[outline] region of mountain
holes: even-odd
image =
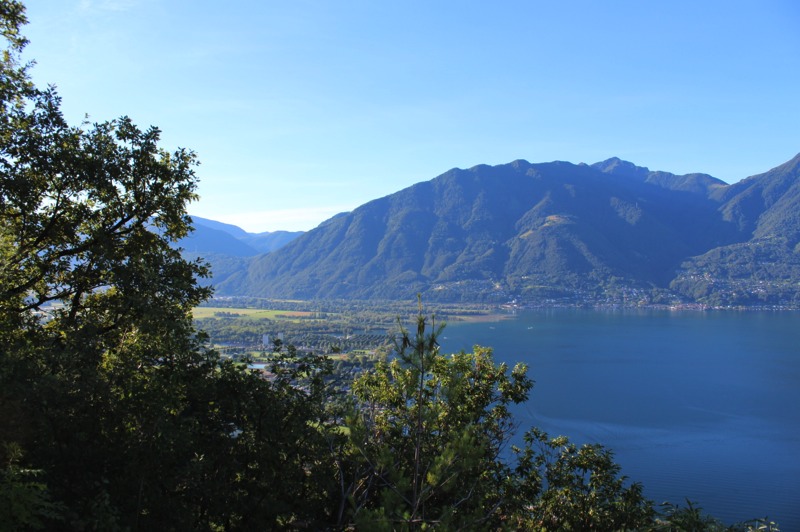
[[[720,305],[787,304],[800,304],[800,154],[791,160],[765,173],[750,177],[732,185],[712,191],[712,197],[721,204],[719,209],[722,219],[736,226],[743,238],[738,242],[712,249],[703,254],[686,260],[670,286],[682,295]]]
[[[252,259],[245,269],[232,273],[216,285],[218,294],[289,298],[412,298],[419,292],[428,300],[501,301],[516,298],[531,300],[572,297],[604,298],[610,294],[633,293],[652,301],[654,297],[725,305],[800,304],[800,155],[781,166],[731,185],[704,173],[680,175],[650,170],[616,158],[589,165],[557,161],[533,164],[521,159],[505,165],[455,169],[332,218],[274,252]]]
[[[238,239],[247,239],[252,234],[235,225],[217,221],[210,219],[197,216],[192,216],[192,220],[195,227],[198,227],[212,229],[224,232]]]
[[[273,232],[265,232],[253,234],[249,234],[243,241],[258,251],[258,253],[267,253],[281,248],[302,234],[302,231],[297,232],[283,231],[275,231]]]
[[[184,240],[181,247],[188,249],[192,247],[202,249],[207,252],[219,253],[240,256],[250,256],[273,251],[283,246],[299,236],[304,232],[276,231],[272,232],[250,233],[237,226],[197,216],[192,216],[195,231]],[[232,244],[231,236],[234,240],[240,244]]]
[[[706,195],[718,190],[723,189],[728,185],[724,182],[707,174],[694,173],[681,176],[662,171],[651,172],[648,168],[636,166],[632,163],[614,157],[605,161],[593,164],[592,167],[610,175],[621,176],[639,180],[645,183],[653,184],[670,190],[691,192]]]
[[[741,256],[737,246],[749,246],[754,264],[762,257],[755,242],[776,234],[796,234],[798,211],[797,158],[769,172],[731,185],[705,174],[677,175],[654,171],[614,158],[591,165],[557,162],[533,164],[521,160],[498,166],[480,165],[467,170],[455,169],[340,215],[295,239],[277,252],[255,258],[246,270],[235,273],[217,286],[218,293],[290,298],[409,298],[420,292],[430,299],[481,300],[557,297],[576,292],[598,294],[612,287],[672,291],[690,300],[699,292],[689,281],[729,257]],[[786,248],[787,252],[774,258],[779,264],[791,264],[799,250]]]
[[[256,249],[230,231],[222,228],[225,224],[192,216],[194,231],[178,242],[179,246],[190,253],[202,256],[210,253],[241,257],[250,257],[259,253]],[[248,234],[236,226],[228,226],[241,231],[244,235]]]
[[[231,275],[247,268],[252,257],[277,250],[299,236],[303,232],[274,231],[276,232],[250,233],[236,226],[197,216],[192,216],[194,231],[176,244],[184,250],[185,255],[191,258],[201,257],[210,263],[213,277],[209,282],[216,284],[224,282]]]

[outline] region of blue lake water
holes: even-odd
[[[450,323],[443,332],[442,349],[445,353],[471,349],[474,344],[493,347],[497,362],[525,362],[535,383],[528,403],[515,409],[521,432],[528,426],[540,426],[554,436],[564,434],[579,443],[598,442],[612,448],[624,475],[643,484],[647,496],[658,503],[664,501],[684,504],[687,497],[709,513],[729,523],[766,516],[778,522],[783,530],[800,530],[800,313],[791,312],[600,311],[558,309],[521,312],[505,320],[488,323]]]

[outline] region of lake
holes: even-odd
[[[632,310],[607,311],[557,309],[520,312],[498,322],[450,323],[441,336],[442,352],[470,350],[474,344],[493,347],[496,361],[528,363],[530,377],[536,381],[528,403],[515,409],[521,432],[533,425],[541,427],[553,436],[564,434],[577,443],[598,442],[612,449],[624,475],[644,485],[646,495],[657,503],[668,501],[684,505],[686,498],[727,523],[768,516],[786,530],[800,530],[800,312],[771,312]]]

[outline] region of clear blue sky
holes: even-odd
[[[28,0],[27,59],[35,59],[34,81],[58,86],[67,119],[101,121],[128,114],[138,125],[162,128],[164,148],[187,147],[198,152],[201,200],[190,207],[191,213],[239,225],[248,231],[307,230],[336,213],[434,177],[454,167],[507,163],[518,158],[536,162],[559,160],[591,163],[616,156],[653,169],[677,173],[704,172],[729,182],[766,171],[800,153],[800,3],[795,0],[590,1],[320,0]]]

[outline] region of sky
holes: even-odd
[[[558,160],[590,164],[616,156],[647,168],[680,174],[702,172],[732,183],[775,167],[800,153],[800,3],[795,0],[607,0],[386,1],[376,0],[26,0],[29,23],[23,30],[30,41],[23,58],[37,62],[30,73],[38,86],[55,85],[63,99],[62,109],[70,123],[101,122],[128,115],[139,127],[159,126],[164,149],[189,148],[198,153],[199,200],[188,207],[191,214],[237,225],[250,232],[309,230],[332,216],[454,169],[523,159],[536,163]]]

